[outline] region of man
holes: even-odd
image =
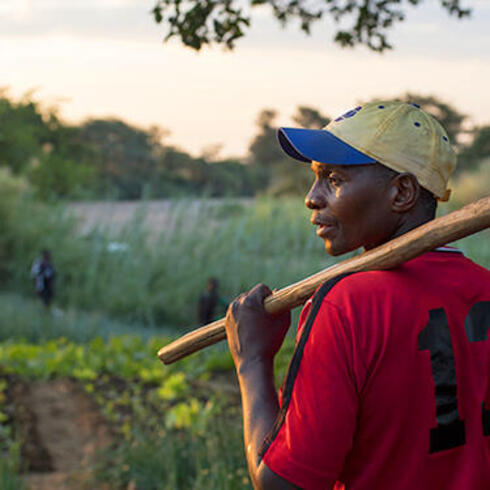
[[[207,282],[206,290],[200,297],[198,302],[197,313],[198,321],[201,326],[209,324],[215,320],[217,307],[225,311],[228,304],[219,294],[218,288],[219,284],[218,279],[214,277],[210,277]]]
[[[33,278],[36,292],[43,302],[47,309],[50,305],[54,296],[54,284],[56,275],[56,271],[51,261],[51,254],[49,250],[42,250],[42,257],[35,260],[31,268],[31,277]]]
[[[279,398],[274,387],[273,360],[289,327],[289,314],[274,316],[266,314],[262,305],[270,290],[262,284],[237,298],[228,309],[226,324],[229,346],[235,363],[242,396],[246,456],[253,485],[261,489],[287,489],[291,488],[373,490],[490,489],[490,339],[490,272],[466,259],[458,250],[444,246],[387,271],[362,272],[335,279],[324,284],[306,304],[300,318],[296,348]],[[362,247],[368,251],[434,218],[437,199],[448,199],[447,181],[457,162],[446,133],[437,121],[414,104],[395,102],[373,103],[357,107],[330,123],[324,130],[281,128],[278,137],[284,151],[299,161],[310,162],[316,179],[305,200],[318,236],[324,240],[327,253],[336,256]]]

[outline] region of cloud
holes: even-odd
[[[16,37],[21,38],[61,34],[87,39],[91,38],[112,39],[153,43],[160,43],[165,35],[165,27],[156,24],[150,14],[156,0],[0,0],[0,38]],[[490,21],[490,0],[472,2],[473,14],[470,19],[459,20],[450,15],[441,7],[439,2],[425,2],[417,7],[405,5],[406,20],[393,26],[388,35],[399,55],[412,54],[423,54],[427,56],[457,57],[464,58],[470,53],[477,53],[482,56],[490,57],[490,34],[488,28]],[[334,50],[333,38],[338,26],[329,16],[313,25],[311,37],[300,31],[298,23],[294,21],[283,30],[272,14],[269,6],[252,9],[252,27],[244,38],[238,41],[237,49],[252,47],[274,47],[278,49],[300,48],[310,50]],[[241,0],[247,6],[248,0]],[[357,47],[361,52],[364,47]]]
[[[136,0],[45,0],[41,2],[35,2],[31,0],[3,0],[0,9],[0,30],[2,38],[9,37],[24,38],[42,35],[63,34],[87,38],[94,37],[110,39],[124,39],[155,40],[161,30],[154,23],[150,11],[154,4],[153,0],[140,1]]]

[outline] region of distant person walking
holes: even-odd
[[[225,311],[228,305],[228,302],[219,296],[218,289],[219,284],[217,278],[212,277],[208,279],[207,284],[206,291],[200,296],[198,304],[198,320],[200,325],[205,325],[214,321],[217,313],[216,308],[219,307]]]
[[[46,307],[48,308],[50,305],[54,296],[54,286],[56,274],[56,271],[51,261],[51,254],[49,250],[43,250],[41,258],[37,258],[32,265],[31,270],[31,276],[34,280],[35,289],[37,294],[41,299]]]

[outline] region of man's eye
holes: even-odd
[[[341,179],[338,177],[334,175],[329,175],[328,178],[328,182],[333,185],[336,186],[340,184],[341,183]]]

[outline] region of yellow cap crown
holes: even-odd
[[[414,104],[392,101],[385,102],[372,102],[348,112],[330,123],[325,129],[344,142],[361,152],[375,159],[384,165],[398,172],[410,172],[417,178],[421,186],[432,192],[439,200],[447,200],[450,192],[447,188],[448,180],[456,165],[456,155],[450,144],[447,133],[437,120]]]

